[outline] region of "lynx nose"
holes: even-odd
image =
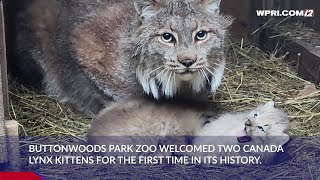
[[[188,68],[194,64],[195,62],[195,60],[190,59],[187,59],[180,61],[181,64]]]

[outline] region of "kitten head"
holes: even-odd
[[[151,94],[156,98],[162,95],[167,97],[171,97],[179,91],[181,91],[181,84],[187,84],[195,92],[200,92],[208,86],[211,92],[215,92],[221,81],[225,65],[225,60],[223,47],[227,32],[227,28],[231,23],[230,19],[219,14],[219,10],[220,0],[135,0],[134,5],[139,18],[138,27],[133,39],[136,45],[135,49],[135,53],[140,60],[137,70],[137,76],[146,94]]]
[[[279,109],[275,108],[273,100],[267,103],[258,107],[250,112],[247,120],[245,123],[245,130],[247,135],[251,137],[253,141],[256,141],[271,145],[283,145],[289,141],[289,136],[285,133],[289,126],[289,122],[287,114]]]

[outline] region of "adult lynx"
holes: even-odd
[[[198,97],[202,94],[214,93],[220,84],[223,75],[225,64],[224,42],[231,20],[219,14],[219,8],[220,0],[122,0],[116,1],[112,0],[106,1],[96,0],[92,1],[46,0],[31,0],[26,10],[20,14],[17,25],[18,33],[17,40],[19,59],[25,62],[33,60],[40,65],[44,77],[44,81],[47,93],[55,96],[60,100],[76,105],[78,109],[88,112],[97,113],[101,107],[111,101],[116,101],[125,97],[147,94],[156,99],[178,97]]]

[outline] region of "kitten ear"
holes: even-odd
[[[283,145],[287,143],[290,139],[289,135],[288,135],[284,133],[283,133],[280,139],[282,140],[278,143],[281,145]]]
[[[141,18],[143,20],[148,19],[155,15],[160,11],[163,6],[163,4],[159,4],[161,3],[157,1],[159,0],[135,0],[134,3],[135,10],[136,10],[138,14]]]
[[[275,102],[274,101],[270,101],[268,102],[263,106],[269,109],[276,107],[275,106]]]
[[[218,14],[220,11],[220,6],[221,0],[201,0],[201,3],[206,9],[209,13]]]

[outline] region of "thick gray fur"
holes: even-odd
[[[17,17],[17,53],[19,61],[29,62],[33,61],[41,67],[41,71],[44,77],[43,82],[47,94],[74,106],[79,110],[89,114],[96,114],[103,106],[107,106],[112,101],[117,101],[129,96],[140,96],[147,94],[156,99],[178,97],[199,97],[205,94],[214,93],[220,84],[225,64],[225,38],[227,34],[227,27],[232,23],[230,19],[219,14],[219,0],[117,0],[28,0],[28,7]],[[173,68],[182,67],[179,61],[193,57],[197,60],[194,67],[202,70],[187,76]],[[179,40],[177,44],[173,45],[161,43],[159,38],[161,29],[165,31],[172,30]],[[202,30],[204,29],[210,31],[210,38],[203,42],[195,43],[193,37],[196,29]]]

